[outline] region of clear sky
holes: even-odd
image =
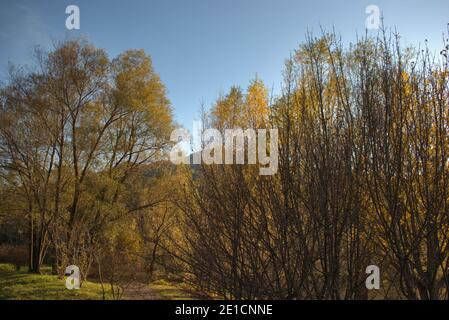
[[[365,0],[182,0],[69,0],[38,1],[26,0],[0,0],[0,79],[5,77],[8,63],[29,64],[32,48],[36,45],[51,47],[52,41],[74,36],[85,35],[94,45],[106,49],[111,58],[129,48],[143,48],[151,55],[155,68],[168,88],[168,94],[173,106],[176,120],[187,128],[191,128],[192,121],[197,118],[201,102],[209,107],[220,93],[226,92],[232,84],[245,87],[257,74],[269,88],[279,89],[284,60],[304,39],[305,33],[310,30],[320,34],[320,25],[329,30],[333,27],[347,42],[364,33],[366,16],[365,9],[369,4],[377,5],[383,12],[386,27],[396,27],[407,43],[423,44],[427,38],[429,46],[436,49],[442,47],[442,34],[446,31],[449,20],[449,0]],[[65,26],[66,17],[65,8],[71,4],[79,5],[81,16],[81,29],[68,31]]]

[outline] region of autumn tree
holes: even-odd
[[[50,245],[60,274],[68,264],[78,265],[86,276],[110,223],[129,218],[133,213],[152,206],[160,200],[147,195],[141,201],[127,202],[125,186],[133,172],[141,166],[162,159],[164,151],[170,144],[168,138],[172,128],[171,108],[162,83],[152,67],[150,58],[141,50],[129,50],[110,61],[105,52],[82,40],[62,42],[52,52],[36,51],[36,71],[22,72],[12,69],[10,82],[2,91],[1,139],[2,153],[2,167],[11,177],[8,182],[16,184],[24,198],[22,210],[30,222],[30,241],[33,272],[38,272]]]

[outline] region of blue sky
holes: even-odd
[[[176,121],[191,129],[192,121],[197,118],[201,102],[210,107],[219,94],[226,92],[232,84],[246,87],[249,81],[257,75],[271,88],[278,89],[281,81],[284,60],[303,40],[308,29],[320,33],[320,25],[329,30],[333,27],[347,42],[364,33],[367,6],[373,4],[381,8],[387,26],[397,28],[406,43],[423,44],[426,38],[431,48],[440,48],[442,43],[442,33],[447,30],[449,19],[449,0],[410,1],[390,0],[313,0],[308,1],[298,0],[130,0],[126,1],[112,0],[51,0],[41,1],[24,0],[4,1],[0,2],[0,79],[5,77],[8,63],[29,64],[33,46],[51,47],[53,41],[75,36],[86,36],[96,46],[106,49],[111,58],[129,48],[143,48],[151,55],[155,69],[160,75],[168,90],[169,97],[172,103]],[[69,31],[65,28],[65,7],[71,4],[79,5],[81,15],[81,29]]]

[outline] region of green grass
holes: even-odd
[[[99,283],[85,281],[80,289],[76,290],[68,290],[65,285],[65,279],[60,279],[56,276],[50,275],[52,268],[46,267],[41,268],[44,274],[33,274],[27,273],[24,267],[18,272],[12,264],[0,264],[0,300],[102,300],[102,289]],[[148,285],[149,293],[149,297],[142,297],[144,299],[183,300],[194,298],[182,285],[163,280],[159,280]],[[105,283],[106,299],[111,299],[109,284]]]
[[[53,275],[46,275],[30,274],[23,271],[16,271],[13,265],[5,264],[0,264],[0,300],[10,299],[11,300],[89,300],[102,299],[102,292],[100,284],[89,282],[84,282],[81,288],[77,290],[68,290],[65,285],[65,280]]]

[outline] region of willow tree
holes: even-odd
[[[37,272],[49,245],[61,273],[68,264],[77,264],[86,275],[108,223],[122,219],[131,212],[155,204],[150,197],[136,203],[125,202],[123,194],[127,191],[123,186],[135,168],[162,158],[164,149],[169,146],[169,134],[173,126],[170,104],[166,96],[165,88],[152,66],[150,57],[142,50],[129,50],[110,61],[105,51],[81,40],[62,42],[52,52],[36,51],[37,66],[33,71],[19,72],[12,70],[9,83],[2,91],[2,115],[1,144],[4,154],[2,167],[18,177],[13,181],[19,185],[28,202],[26,213],[30,222],[30,243],[35,247],[37,238],[40,255],[32,269]]]

